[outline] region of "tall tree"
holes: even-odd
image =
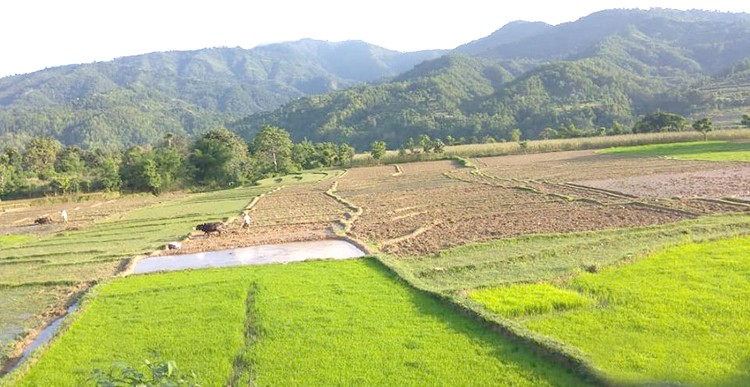
[[[338,151],[338,158],[342,166],[347,163],[351,166],[353,158],[355,154],[355,148],[350,145],[346,143],[344,143],[339,146]]]
[[[61,143],[55,139],[50,137],[43,137],[39,138],[33,138],[26,146],[24,156],[24,165],[26,170],[35,174],[41,178],[45,178],[54,174],[54,168],[58,154],[63,148]]]
[[[215,186],[234,186],[246,182],[252,175],[253,171],[247,145],[241,138],[226,129],[222,128],[212,130],[204,134],[193,143],[190,149],[189,164],[192,170],[195,182],[200,185]]]
[[[376,141],[371,144],[371,149],[370,153],[373,158],[379,161],[386,153],[387,148],[386,147],[386,143],[383,141]]]
[[[289,134],[286,130],[273,126],[264,126],[254,138],[252,147],[253,153],[260,165],[261,172],[266,173],[270,172],[276,174],[290,172],[292,168],[291,156],[292,144]]]
[[[633,130],[634,133],[660,132],[682,131],[688,128],[688,123],[686,118],[678,114],[656,111],[645,116],[634,125]]]
[[[713,130],[713,123],[707,118],[704,118],[694,121],[692,125],[693,129],[703,134],[704,138],[704,141],[707,141],[707,134]]]

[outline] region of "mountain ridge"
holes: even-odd
[[[730,87],[744,77],[720,79],[722,73],[746,59],[750,48],[750,15],[704,11],[680,11],[665,9],[637,10],[605,10],[554,26],[541,22],[510,22],[491,34],[447,51],[442,50],[401,53],[359,41],[327,42],[310,39],[259,46],[251,50],[223,47],[189,51],[171,51],[125,57],[108,62],[63,66],[26,75],[0,78],[0,139],[22,141],[25,136],[51,135],[65,142],[90,147],[106,144],[127,145],[153,142],[166,132],[191,136],[226,124],[248,138],[264,123],[288,129],[294,138],[355,143],[360,149],[375,139],[386,139],[390,146],[397,146],[408,137],[419,135],[465,137],[469,140],[508,139],[512,131],[519,128],[525,138],[537,137],[543,128],[577,132],[632,124],[638,116],[656,109],[668,109],[684,115],[711,112],[724,106],[743,109],[745,91]]]

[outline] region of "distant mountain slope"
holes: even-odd
[[[572,135],[631,124],[641,115],[659,109],[685,114],[702,113],[725,97],[705,94],[698,86],[722,82],[737,86],[739,91],[723,85],[720,89],[741,97],[749,87],[737,76],[720,80],[714,78],[750,55],[750,15],[657,9],[653,10],[617,10],[598,12],[574,22],[551,26],[535,23],[512,23],[489,36],[457,48],[454,52],[473,53],[474,59],[451,56],[452,66],[446,66],[445,58],[426,62],[389,83],[333,93],[328,96],[297,100],[273,112],[247,117],[235,126],[247,135],[263,124],[275,124],[289,129],[296,138],[307,137],[314,141],[332,139],[326,133],[336,133],[338,138],[345,136],[361,149],[374,139],[386,139],[391,147],[400,145],[408,138],[424,133],[442,137],[449,134],[454,137],[508,139],[513,129],[521,129],[525,138],[534,138],[547,127]],[[475,82],[478,68],[457,63],[481,63],[484,82]],[[745,99],[738,97],[732,100],[749,108]],[[371,95],[378,95],[377,100],[361,101]],[[484,76],[499,71],[503,76]],[[354,112],[342,117],[339,112]]]
[[[444,57],[440,51],[400,53],[356,41],[332,43],[309,40],[264,46],[249,50],[221,48],[184,52],[166,52],[123,58],[110,62],[61,67],[0,80],[0,141],[31,135],[53,135],[64,142],[93,146],[104,144],[125,145],[153,142],[167,132],[194,134],[225,123],[249,139],[263,124],[277,125],[290,131],[295,140],[350,142],[362,150],[375,140],[385,139],[391,148],[419,135],[463,137],[469,141],[509,139],[516,128],[521,130],[524,138],[535,138],[546,127],[573,135],[601,132],[602,128],[629,126],[641,115],[660,109],[685,115],[721,117],[723,123],[737,122],[745,109],[750,110],[750,89],[741,64],[750,57],[750,14],[654,9],[650,10],[614,10],[598,12],[569,23],[553,26],[537,22],[512,22],[487,37],[460,46]]]
[[[246,138],[251,138],[260,126],[268,124],[277,125],[291,130],[292,136],[296,141],[306,138],[316,141],[348,141],[361,149],[372,141],[383,139],[393,144],[399,144],[411,136],[415,137],[423,133],[443,137],[448,134],[480,135],[473,130],[484,125],[489,125],[489,118],[470,118],[465,116],[466,104],[496,93],[504,84],[512,79],[511,73],[494,61],[457,55],[448,55],[419,65],[390,82],[377,85],[366,85],[322,95],[294,100],[278,110],[250,116],[230,126]]]
[[[164,52],[121,58],[108,62],[64,66],[0,79],[0,135],[14,133],[52,134],[67,143],[76,143],[84,138],[87,145],[94,145],[94,138],[128,145],[136,139],[154,139],[147,132],[155,130],[143,126],[154,122],[181,122],[182,109],[190,110],[197,120],[215,125],[221,122],[218,112],[227,119],[274,108],[291,99],[313,94],[320,94],[396,75],[427,59],[438,57],[442,51],[401,53],[357,41],[333,43],[309,40],[261,46],[251,50],[236,48],[216,48],[193,51]],[[99,113],[108,118],[98,127],[91,126],[86,112],[80,108],[100,99],[107,99],[110,104],[99,108]],[[208,129],[201,125],[191,126],[165,124],[155,129],[190,134]],[[109,116],[118,114],[111,109],[131,112],[115,121],[126,128],[106,128],[111,120]],[[123,138],[116,134],[128,127],[141,133]],[[45,117],[55,117],[64,124],[45,124]],[[159,117],[152,115],[153,110],[160,110]],[[169,114],[178,105],[175,116]],[[104,135],[109,130],[113,136]]]
[[[469,55],[480,55],[487,51],[503,45],[518,42],[530,37],[538,35],[554,27],[544,22],[515,21],[507,24],[500,29],[488,36],[468,43],[460,46],[454,49],[453,53]]]

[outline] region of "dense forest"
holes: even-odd
[[[424,63],[386,83],[364,86],[295,100],[274,111],[254,114],[229,125],[247,138],[260,126],[271,124],[289,128],[294,138],[326,139],[345,138],[355,146],[363,146],[380,138],[395,147],[420,134],[443,138],[448,135],[471,142],[510,140],[513,133],[520,129],[523,138],[570,137],[632,131],[634,123],[647,114],[661,110],[688,116],[709,116],[719,124],[737,125],[744,110],[750,106],[750,75],[747,58],[750,51],[750,16],[699,11],[637,10],[602,11],[571,23],[553,26],[542,23],[511,23],[488,37],[457,48],[453,53]]]
[[[0,140],[7,146],[21,147],[34,137],[52,137],[65,145],[91,149],[156,144],[167,132],[193,139],[215,127],[224,126],[250,143],[262,127],[270,125],[288,130],[293,141],[348,143],[363,151],[375,141],[383,141],[392,149],[421,136],[469,142],[580,136],[631,132],[643,117],[654,112],[667,112],[696,120],[707,117],[719,127],[737,125],[750,106],[750,14],[655,9],[602,11],[556,27],[545,23],[513,22],[486,37],[445,52],[398,53],[360,42],[331,43],[308,40],[264,46],[250,50],[223,48],[184,52],[166,52],[123,58],[110,62],[66,66],[0,79]]]
[[[0,154],[0,199],[105,191],[162,193],[171,190],[188,188],[209,189],[240,186],[267,177],[292,173],[305,169],[350,165],[356,150],[347,144],[301,142],[296,144],[291,141],[288,132],[280,128],[268,126],[261,129],[249,143],[224,128],[212,129],[191,140],[184,136],[177,136],[170,133],[153,145],[113,149],[83,149],[77,146],[65,146],[52,137],[34,137],[22,148],[6,146]]]
[[[427,59],[438,57],[442,51],[400,53],[357,41],[334,43],[306,39],[294,42],[267,45],[248,50],[237,48],[218,48],[178,52],[164,52],[121,58],[113,61],[60,67],[0,79],[0,142],[20,146],[32,136],[51,136],[65,144],[86,147],[143,145],[155,142],[166,133],[194,136],[248,114],[273,109],[294,98],[327,92],[396,75]]]

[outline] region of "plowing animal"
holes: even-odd
[[[37,224],[49,224],[53,223],[53,219],[49,216],[44,216],[34,220],[34,223]]]
[[[218,233],[220,236],[223,231],[224,231],[223,227],[223,223],[219,222],[209,222],[211,223],[206,223],[200,224],[195,227],[196,230],[200,230],[202,231],[207,235],[209,235],[214,232]]]

